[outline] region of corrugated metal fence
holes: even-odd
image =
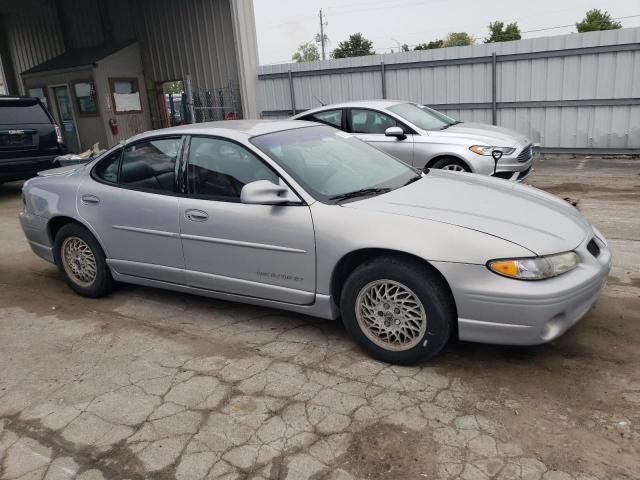
[[[545,152],[568,153],[605,153],[640,154],[640,27],[618,30],[529,39],[520,41],[304,63],[260,66],[258,75],[262,116],[266,118],[284,117],[326,103],[381,98],[403,99],[429,105],[461,120],[497,124],[525,133]]]

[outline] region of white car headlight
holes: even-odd
[[[478,155],[491,156],[493,151],[497,150],[501,151],[504,155],[510,155],[515,152],[515,148],[507,147],[491,146],[476,145],[469,147],[469,151],[470,150]]]
[[[574,251],[554,255],[538,257],[513,259],[502,259],[492,260],[487,263],[487,267],[496,274],[511,278],[523,280],[541,280],[557,276],[567,272],[575,268],[579,262],[579,257]]]

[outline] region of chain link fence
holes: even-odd
[[[243,119],[242,111],[239,82],[229,82],[226,87],[211,89],[201,89],[191,85],[188,80],[185,96],[185,105],[186,123],[198,123],[214,121]]]

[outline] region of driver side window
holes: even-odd
[[[403,127],[394,119],[387,115],[377,111],[365,109],[354,109],[356,108],[350,110],[350,123],[352,133],[369,134],[384,134],[387,128],[398,126]]]
[[[189,194],[194,197],[210,199],[220,201],[239,202],[242,188],[248,183],[260,180],[268,180],[276,184],[279,180],[278,176],[261,160],[248,150],[233,142],[219,139],[202,137],[192,137],[189,149],[187,173]]]

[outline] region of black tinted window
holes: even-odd
[[[396,126],[400,126],[393,118],[380,112],[362,109],[351,109],[351,130],[353,133],[374,134],[384,134],[387,128]]]
[[[339,129],[343,128],[342,127],[342,109],[337,109],[335,110],[331,110],[319,112],[308,116],[307,119],[313,121],[315,121],[331,125]]]
[[[218,139],[194,137],[191,141],[189,152],[188,176],[189,192],[195,195],[223,201],[239,201],[241,191],[245,184],[259,180],[269,180],[278,184],[278,176],[258,158],[245,148],[232,142]]]
[[[174,192],[174,186],[176,160],[180,143],[180,138],[154,140],[137,144],[126,148],[123,156],[119,184],[158,192]]]
[[[25,102],[0,100],[0,124],[4,125],[37,124],[49,124],[52,122],[44,109],[39,103],[29,103]]]
[[[97,178],[110,183],[117,183],[118,181],[119,163],[122,151],[118,150],[106,158],[100,161],[96,167],[95,166],[94,174]]]

